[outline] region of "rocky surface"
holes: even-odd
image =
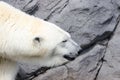
[[[33,80],[120,80],[120,58],[119,60],[120,54],[119,55],[120,50],[119,47],[120,40],[119,36],[120,30],[120,23],[119,25],[120,16],[119,18],[120,12],[120,0],[2,0],[25,12],[31,15],[41,18],[45,20],[53,23],[59,26],[70,33],[71,34],[73,39],[79,44],[81,48],[80,55],[78,58],[71,62],[65,65],[47,70],[45,73],[35,77]],[[27,75],[24,73],[30,73],[34,71],[40,67],[37,65],[27,65],[23,64],[21,67],[23,68],[22,72],[20,71],[21,74],[25,76]]]
[[[114,35],[112,39],[110,40],[106,50],[106,53],[104,58],[105,62],[103,62],[103,64],[98,75],[98,76],[97,80],[120,80],[120,44],[119,46],[120,42],[120,36],[119,38],[120,34],[120,22],[117,27]]]

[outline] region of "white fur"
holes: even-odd
[[[77,53],[78,50],[77,49],[78,45],[72,40],[70,35],[68,33],[61,29],[57,26],[53,24],[37,18],[33,16],[28,15],[13,7],[4,2],[0,1],[0,55],[1,59],[0,66],[0,80],[14,80],[15,77],[18,70],[17,63],[18,62],[30,63],[35,64],[35,63],[38,64],[45,66],[53,66],[60,65],[69,61],[62,56],[67,55],[71,55],[75,56],[75,54],[69,54],[72,53]],[[40,42],[35,40],[36,37],[40,39]],[[67,42],[64,42],[64,40],[67,40]]]
[[[16,65],[16,62],[11,61],[10,60],[9,61],[4,59],[3,60],[2,59],[0,60],[0,80],[14,80],[16,76],[18,70],[18,66]],[[1,61],[2,60],[2,61]],[[3,61],[4,60],[4,61]]]

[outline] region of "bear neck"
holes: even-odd
[[[0,80],[15,80],[16,75],[18,71],[18,67],[16,63],[12,61],[10,61],[6,59],[0,58]]]

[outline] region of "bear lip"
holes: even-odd
[[[75,59],[77,57],[72,57],[68,55],[64,55],[63,57],[68,60],[71,61]]]

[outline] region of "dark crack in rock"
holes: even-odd
[[[116,30],[113,37],[112,38],[109,42],[108,46],[106,52],[107,50],[105,57],[103,58],[107,61],[105,62],[104,62],[102,67],[100,71],[96,80],[119,80],[120,78],[120,53],[119,55],[120,49],[120,44],[119,46],[120,40],[119,34],[120,32],[120,23],[118,23]]]
[[[23,11],[31,15],[35,14],[35,12],[39,9],[38,5],[40,4],[37,4],[37,0],[33,0],[29,1],[23,8],[22,11]]]

